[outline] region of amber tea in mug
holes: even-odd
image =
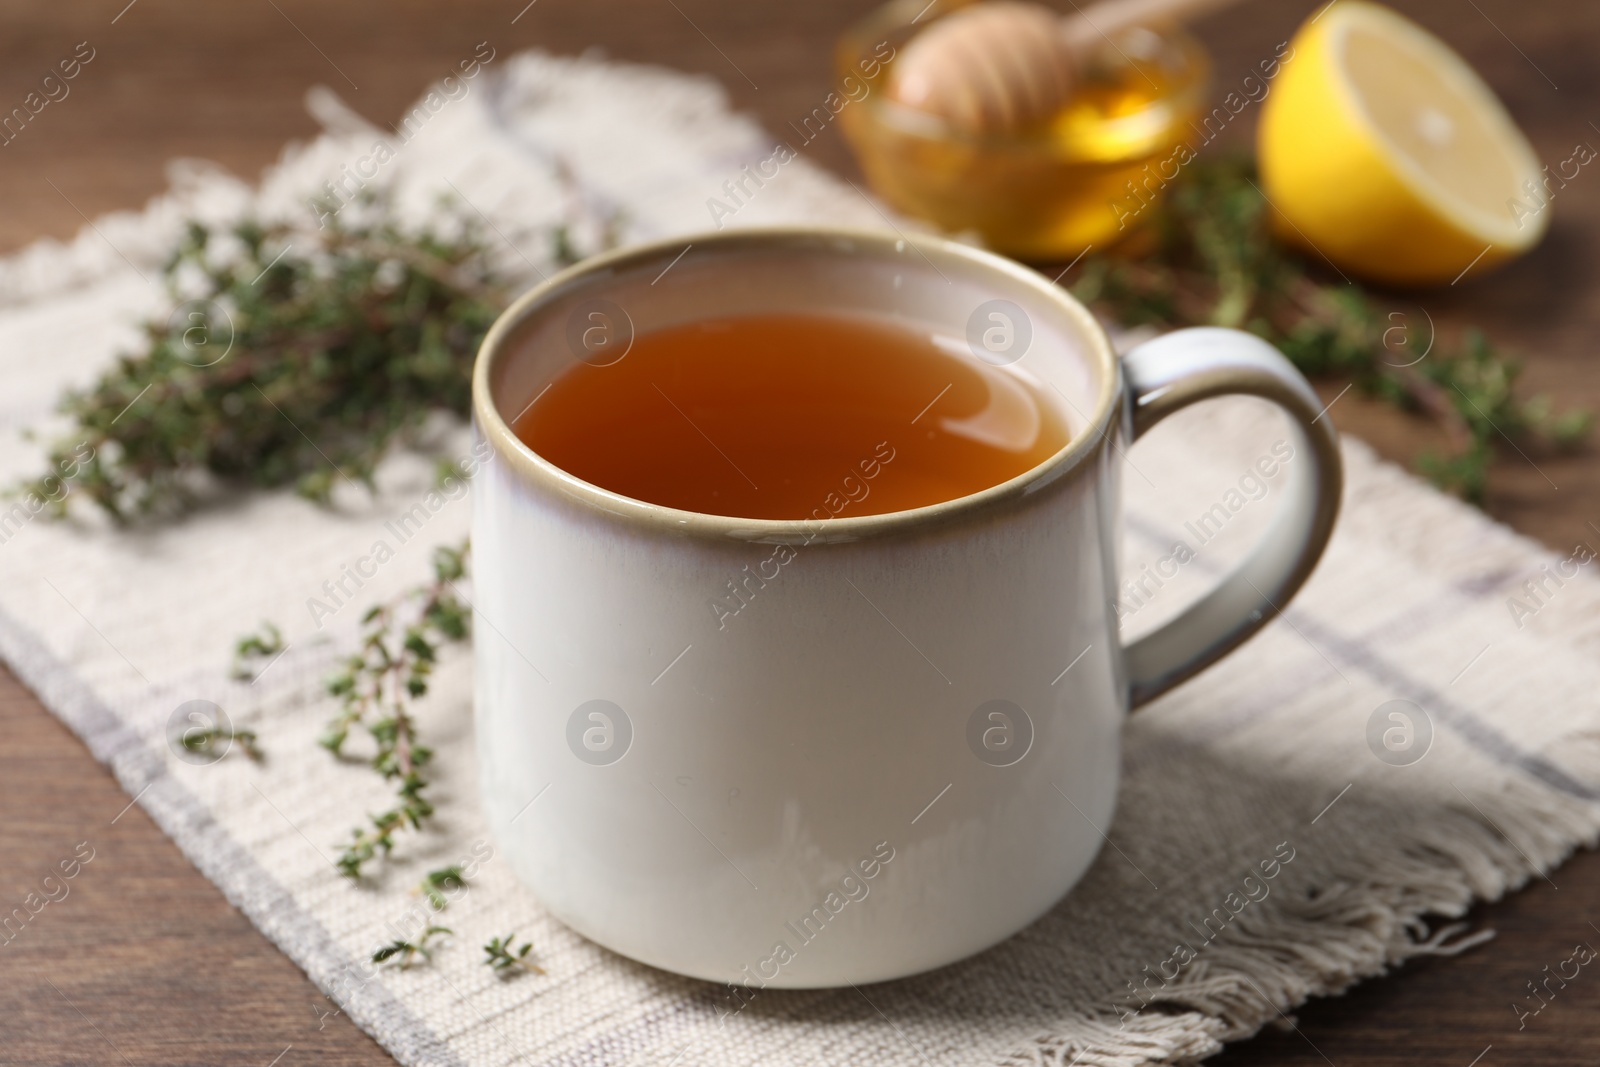
[[[976,358],[964,340],[867,317],[785,312],[710,318],[640,334],[622,359],[603,367],[580,362],[563,372],[515,422],[514,431],[530,448],[564,470],[594,485],[634,499],[693,512],[759,519],[800,519],[844,511],[857,516],[916,509],[973,494],[1025,473],[1065,447],[1071,434],[1041,383],[1026,374]]]
[[[1223,328],[1174,331],[1118,356],[1089,311],[1047,278],[980,250],[932,237],[811,227],[710,232],[602,254],[551,278],[517,301],[487,334],[473,377],[474,423],[494,455],[472,486],[477,758],[485,820],[509,866],[555,920],[629,958],[712,982],[799,988],[880,982],[940,967],[993,946],[1045,915],[1091,866],[1117,810],[1121,727],[1129,713],[1231,652],[1290,601],[1329,540],[1341,493],[1339,449],[1322,401],[1282,354],[1255,336]],[[1183,613],[1124,647],[1116,609],[1122,452],[1169,415],[1225,392],[1266,398],[1288,414],[1297,455],[1275,522],[1253,555]],[[1070,909],[1051,920],[1072,937]]]

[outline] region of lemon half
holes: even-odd
[[[1550,196],[1537,156],[1493,92],[1458,54],[1421,27],[1385,7],[1362,0],[1336,0],[1298,30],[1262,111],[1258,148],[1261,173],[1282,237],[1330,260],[1342,269],[1383,283],[1418,284],[1453,281],[1470,267],[1475,273],[1528,251],[1548,229]]]

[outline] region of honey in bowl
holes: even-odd
[[[605,367],[580,362],[567,369],[514,421],[513,430],[536,453],[579,479],[634,499],[692,512],[749,518],[790,520],[871,515],[913,509],[977,493],[1029,471],[1069,443],[1068,427],[1052,397],[1030,376],[1011,366],[994,366],[973,356],[964,340],[881,319],[835,314],[766,313],[712,318],[641,333],[623,358]]]
[[[1209,68],[1200,46],[1179,30],[1139,27],[1113,36],[1084,55],[1070,94],[1052,114],[1025,130],[972,135],[895,102],[889,90],[896,59],[936,20],[932,14],[918,19],[927,4],[895,0],[846,35],[838,48],[838,74],[867,82],[869,92],[838,117],[872,188],[895,208],[954,233],[976,233],[989,248],[1026,260],[1070,260],[1090,246],[1103,246],[1131,232],[1146,216],[1145,209],[1185,161]],[[936,9],[942,19],[971,5],[951,4]],[[875,55],[888,60],[863,67],[863,58]]]

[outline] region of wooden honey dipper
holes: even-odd
[[[1042,5],[1021,0],[993,0],[961,9],[937,21],[913,39],[891,69],[890,98],[905,106],[935,116],[961,135],[980,136],[1015,133],[1044,122],[1064,104],[1078,82],[1082,59],[1096,43],[1128,28],[1154,22],[1173,22],[1230,4],[1235,0],[1107,0],[1065,18]]]

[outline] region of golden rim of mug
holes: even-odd
[[[940,237],[831,226],[768,226],[688,235],[610,251],[585,260],[543,280],[518,298],[500,315],[482,340],[473,371],[472,402],[475,423],[496,453],[533,484],[617,518],[661,532],[758,543],[841,542],[905,532],[998,512],[1049,486],[1065,486],[1109,438],[1122,394],[1118,359],[1105,332],[1085,306],[1050,280],[1013,260]],[[596,275],[617,273],[680,257],[685,246],[766,249],[791,245],[815,252],[819,242],[851,241],[879,255],[898,256],[910,245],[937,270],[940,263],[974,265],[999,273],[1076,322],[1086,353],[1100,377],[1098,396],[1085,426],[1057,452],[1020,475],[977,492],[917,508],[869,515],[831,518],[764,519],[693,512],[638,500],[583,480],[539,455],[519,438],[503,418],[491,392],[490,379],[498,360],[506,357],[508,337],[551,297]]]

